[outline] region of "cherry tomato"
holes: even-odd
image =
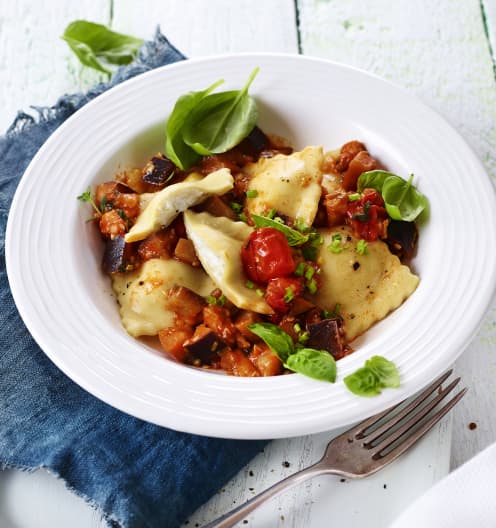
[[[301,278],[291,277],[279,277],[271,279],[268,283],[265,294],[265,298],[268,304],[277,312],[282,313],[286,313],[291,309],[292,301],[302,293],[304,288],[303,281]]]
[[[290,247],[285,236],[279,231],[273,228],[263,227],[254,230],[243,244],[241,251],[241,257],[244,271],[248,278],[252,281],[259,284],[267,284],[271,278],[282,277],[292,274],[295,268],[295,264],[293,260]]]
[[[388,215],[384,205],[383,199],[377,191],[372,189],[365,189],[362,194],[361,198],[357,201],[349,202],[347,212],[347,221],[354,231],[357,236],[367,241],[373,241],[386,236]]]

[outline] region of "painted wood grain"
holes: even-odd
[[[233,52],[256,52],[261,51],[284,52],[297,52],[297,37],[294,0],[272,0],[258,4],[250,0],[239,0],[232,2],[221,0],[187,0],[170,0],[162,2],[148,2],[144,10],[142,3],[131,0],[114,0],[113,17],[113,27],[144,37],[151,34],[156,26],[160,25],[163,32],[183,53],[190,57],[195,57]]]
[[[3,133],[13,120],[18,109],[29,111],[30,105],[41,106],[52,105],[60,95],[86,89],[92,86],[101,76],[81,66],[64,41],[59,38],[68,23],[79,18],[85,18],[101,23],[108,24],[110,13],[110,2],[106,0],[96,2],[89,0],[81,0],[77,2],[69,2],[54,0],[46,0],[42,6],[39,2],[21,1],[12,2],[2,1],[0,11],[0,96],[2,100],[0,115],[0,133]]]

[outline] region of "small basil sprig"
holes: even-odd
[[[309,348],[299,347],[295,345],[291,337],[278,326],[270,323],[253,323],[247,327],[255,334],[260,337],[279,358],[288,369],[318,380],[334,383],[336,378],[337,369],[335,360],[328,352]]]
[[[343,381],[348,389],[353,393],[359,396],[372,397],[380,394],[383,388],[397,388],[400,384],[400,379],[398,371],[394,363],[380,356],[374,356],[366,361],[364,367],[360,368],[353,373],[345,377]]]
[[[270,218],[254,214],[250,214],[251,217],[254,223],[257,228],[262,227],[270,227],[278,230],[282,232],[285,236],[290,246],[297,246],[301,245],[305,243],[309,240],[309,236],[305,235],[298,231],[282,223]]]
[[[86,66],[109,75],[112,73],[109,65],[123,65],[128,64],[134,60],[143,41],[142,39],[115,32],[103,25],[84,20],[76,20],[67,26],[61,38],[67,42],[82,64]]]
[[[167,157],[183,170],[189,168],[199,160],[201,156],[188,145],[184,141],[182,135],[182,129],[187,118],[190,113],[198,104],[205,97],[217,87],[225,81],[219,80],[203,91],[190,92],[178,98],[166,125],[166,144],[165,148]]]
[[[380,192],[385,203],[386,210],[391,218],[395,220],[410,221],[414,221],[428,205],[427,198],[417,190],[412,183],[413,179],[413,174],[407,181],[399,176],[386,171],[375,170],[362,173],[358,179],[357,188],[359,192],[366,188],[371,188]]]
[[[183,140],[200,155],[216,154],[225,152],[240,143],[251,131],[254,127],[258,117],[256,101],[248,94],[248,90],[260,68],[255,68],[242,89],[211,94],[202,98],[192,110],[185,122],[182,131]]]

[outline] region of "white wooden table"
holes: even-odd
[[[29,105],[51,105],[61,93],[85,90],[98,80],[98,75],[82,69],[59,36],[70,21],[81,18],[110,25],[115,30],[150,39],[157,25],[182,52],[191,57],[231,52],[260,51],[299,53],[327,58],[353,65],[391,80],[424,100],[457,128],[480,157],[493,181],[496,177],[496,2],[492,0],[339,0],[208,0],[108,0],[94,1],[46,0],[42,3],[25,0],[0,0],[0,89],[1,93],[0,132],[5,131],[19,109],[28,109]],[[446,473],[496,440],[496,353],[496,306],[495,302],[474,339],[455,367],[471,390],[451,416],[443,422],[405,458],[378,475],[364,482],[341,482],[337,479],[317,479],[292,491],[252,517],[242,526],[263,527],[328,527],[331,519],[345,526],[385,527],[407,504]],[[43,471],[28,475],[9,470],[0,473],[0,526],[7,528],[81,527],[90,528],[102,526],[97,514]],[[323,434],[274,442],[190,520],[189,526],[198,526],[293,471],[314,461],[321,453],[329,435]]]

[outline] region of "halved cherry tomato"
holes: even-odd
[[[259,284],[264,284],[268,283],[270,279],[290,275],[295,269],[295,264],[293,260],[290,247],[285,236],[279,231],[273,228],[263,227],[254,230],[243,244],[241,251],[241,258],[245,274],[252,281]]]
[[[290,309],[292,305],[292,301],[302,293],[304,288],[303,281],[301,278],[291,277],[280,277],[271,279],[268,283],[265,295],[266,302],[277,312],[282,313],[287,313]]]
[[[349,202],[347,212],[347,221],[357,236],[367,241],[374,241],[387,235],[388,214],[384,206],[384,201],[377,191],[373,189],[364,189],[361,197],[358,201]]]

